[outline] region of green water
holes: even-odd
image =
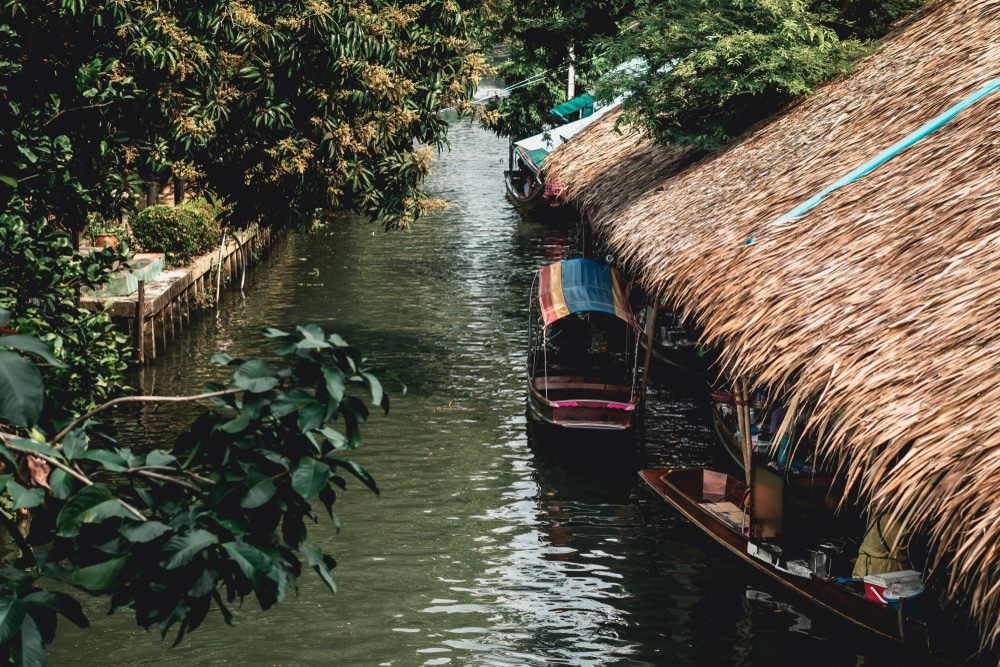
[[[220,372],[207,361],[215,351],[243,357],[267,353],[270,346],[256,334],[262,327],[315,323],[359,346],[375,364],[394,369],[409,390],[393,392],[391,414],[372,418],[356,458],[374,475],[383,491],[377,498],[355,483],[337,502],[342,532],[320,523],[313,539],[337,559],[335,596],[308,572],[301,578],[299,595],[265,614],[250,599],[228,628],[217,613],[174,649],[122,612],[108,618],[103,599],[86,601],[94,627],[81,631],[67,625],[49,654],[51,665],[339,665],[345,667],[431,665],[899,665],[898,654],[865,644],[863,636],[834,620],[803,615],[799,601],[757,577],[640,488],[634,475],[640,465],[711,464],[717,451],[701,399],[704,389],[698,381],[664,378],[652,388],[644,448],[584,456],[529,437],[524,417],[524,364],[528,293],[535,268],[574,253],[574,227],[523,218],[504,200],[502,176],[507,144],[464,122],[452,128],[454,151],[439,160],[428,188],[454,207],[419,222],[412,231],[389,234],[351,217],[336,218],[328,230],[289,239],[249,277],[245,293],[228,293],[217,313],[207,314],[135,380],[148,394],[193,393]],[[185,421],[173,411],[151,409],[124,417],[122,425],[132,438],[151,441]]]

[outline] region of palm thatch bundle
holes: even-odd
[[[997,177],[1000,166],[1000,91],[991,94],[868,175],[836,191],[796,220],[771,224],[788,211],[1000,74],[1000,1],[954,0],[931,3],[884,39],[878,52],[860,63],[853,77],[824,87],[802,103],[748,133],[717,155],[700,155],[654,144],[640,135],[612,132],[613,118],[605,119],[547,157],[546,180],[558,182],[647,287],[668,294],[704,326],[708,340],[724,343],[726,367],[791,392],[791,403],[811,406],[811,426],[823,432],[822,453],[842,466],[860,491],[885,503],[909,528],[929,535],[950,572],[952,591],[964,595],[988,645],[1000,638],[1000,471],[1000,289],[1000,222]]]

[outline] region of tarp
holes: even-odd
[[[584,93],[568,101],[550,109],[550,113],[556,116],[565,122],[568,116],[578,111],[582,110],[581,118],[585,117],[593,113],[593,109],[595,101],[594,97],[588,93]]]
[[[537,174],[540,170],[545,156],[552,150],[580,132],[612,109],[617,107],[621,101],[621,97],[597,110],[589,116],[580,119],[515,142],[516,151],[522,162],[527,167]]]
[[[589,259],[572,259],[551,264],[540,269],[538,275],[538,298],[545,328],[561,318],[577,312],[603,312],[617,317],[638,329],[628,301],[629,285],[616,269],[600,262]]]

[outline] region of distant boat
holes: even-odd
[[[551,151],[583,130],[621,103],[619,99],[611,103],[593,110],[590,114],[568,123],[547,130],[510,144],[509,167],[504,173],[508,197],[518,207],[528,207],[536,205],[543,200],[545,190],[542,173],[544,159]],[[567,112],[564,108],[570,102],[550,110],[556,118],[565,118]],[[588,95],[581,95],[570,103],[584,97],[589,98],[590,104],[594,104],[593,98]],[[585,107],[576,107],[577,112],[582,111]]]
[[[629,284],[615,268],[591,259],[571,259],[548,265],[536,272],[529,309],[529,347],[527,363],[528,417],[538,423],[568,429],[612,430],[623,431],[635,427],[642,398],[637,360],[639,332],[629,301]]]
[[[932,604],[917,604],[921,584],[909,583],[912,594],[895,597],[876,587],[865,588],[863,583],[839,576],[836,571],[828,571],[831,545],[806,542],[795,550],[787,539],[754,537],[767,532],[765,524],[773,519],[766,507],[758,511],[768,519],[758,522],[754,499],[748,502],[749,490],[744,482],[724,473],[697,469],[648,469],[639,472],[642,481],[713,539],[741,559],[783,586],[803,596],[819,607],[880,636],[925,651],[936,651],[955,646],[959,642],[953,628]],[[917,572],[898,573],[908,577],[917,577]],[[846,556],[839,559],[849,566]]]

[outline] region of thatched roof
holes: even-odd
[[[1000,433],[1000,192],[1000,90],[971,106],[946,125],[860,180],[836,191],[797,220],[775,226],[769,223],[1000,74],[1000,1],[956,0],[931,3],[884,39],[880,51],[861,63],[853,77],[824,87],[802,103],[747,134],[719,154],[699,156],[610,131],[615,119],[605,119],[548,157],[546,180],[558,182],[647,286],[670,293],[705,326],[708,339],[725,341],[726,361],[738,372],[755,375],[775,386],[789,385],[798,403],[814,405],[813,425],[825,427],[824,451],[837,453],[864,492],[882,497],[911,524],[932,535],[942,552],[953,552],[954,584],[968,595],[987,642],[1000,636]]]

